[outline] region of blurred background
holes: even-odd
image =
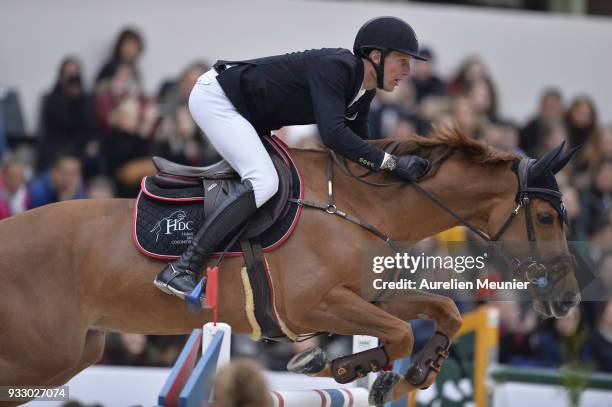
[[[218,59],[245,59],[319,47],[351,47],[358,28],[373,16],[394,15],[404,19],[414,27],[429,61],[413,63],[411,76],[392,93],[378,95],[372,105],[370,123],[372,138],[400,137],[415,132],[427,136],[433,124],[458,124],[466,133],[495,147],[536,158],[565,140],[571,146],[585,143],[577,159],[558,177],[572,225],[569,240],[590,243],[584,254],[594,274],[602,280],[604,293],[612,293],[612,85],[612,2],[600,0],[329,1],[325,0],[203,1],[122,0],[93,1],[57,0],[49,3],[32,0],[3,0],[0,6],[0,219],[58,200],[137,196],[141,177],[153,171],[149,157],[157,154],[186,165],[208,165],[220,159],[190,117],[186,102],[194,81]],[[612,372],[612,301],[588,301],[566,319],[545,322],[520,303],[492,304],[500,309],[500,360],[507,364],[556,368],[572,361],[594,371]],[[172,366],[186,337],[147,337],[135,334],[111,334],[102,364],[142,366]],[[253,342],[237,335],[233,343],[235,354],[255,357],[269,370],[283,370],[288,359],[306,344],[274,345]],[[316,125],[280,129],[277,134],[293,147],[319,146]],[[472,239],[463,229],[455,229],[429,240],[430,250],[443,250],[444,241]],[[352,343],[347,337],[318,339],[331,355],[347,353]],[[418,321],[415,331],[421,343],[432,330]],[[476,298],[473,304],[459,304],[465,313],[487,298]]]

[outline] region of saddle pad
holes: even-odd
[[[139,251],[148,256],[159,259],[170,260],[178,258],[185,250],[191,242],[194,235],[204,222],[204,198],[203,188],[198,187],[172,190],[160,189],[147,177],[143,181],[135,206],[133,220],[133,240]],[[294,203],[290,203],[287,212],[262,234],[260,239],[264,252],[269,252],[279,247],[288,239],[297,224],[301,211],[301,207]],[[303,186],[301,176],[284,144],[274,136],[263,136],[263,140],[271,154],[275,154],[285,162],[290,170],[292,181],[291,198],[303,198]],[[234,256],[243,255],[240,246],[237,242],[225,255]],[[220,242],[214,255],[219,255],[231,240],[230,236],[226,241]]]

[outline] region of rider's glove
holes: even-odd
[[[429,161],[420,157],[413,155],[404,155],[397,157],[386,153],[380,169],[385,169],[392,171],[402,179],[412,182],[416,182],[425,174],[429,167]]]

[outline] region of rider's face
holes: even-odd
[[[410,68],[411,58],[409,55],[394,51],[392,51],[387,56],[385,60],[384,72],[384,90],[390,92],[410,73]]]

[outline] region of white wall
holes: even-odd
[[[3,0],[0,4],[0,83],[17,88],[22,96],[29,131],[34,129],[40,95],[52,85],[61,59],[68,54],[79,55],[84,63],[87,79],[91,80],[109,53],[118,31],[128,23],[140,28],[146,39],[146,52],[140,64],[147,92],[154,92],[163,78],[175,75],[194,58],[204,58],[213,63],[217,59],[248,58],[310,48],[341,46],[351,48],[355,32],[364,21],[377,15],[395,15],[405,19],[413,25],[423,43],[430,45],[437,52],[440,71],[448,76],[468,54],[476,53],[482,56],[492,72],[500,95],[502,113],[516,120],[524,120],[534,111],[541,88],[551,85],[560,86],[568,99],[579,93],[587,93],[593,97],[604,121],[612,121],[612,90],[609,75],[612,70],[612,19],[575,17],[502,11],[486,11],[480,9],[387,2],[319,1],[294,0],[222,1],[192,0],[173,1],[161,0],[58,0],[50,1],[28,0]]]

